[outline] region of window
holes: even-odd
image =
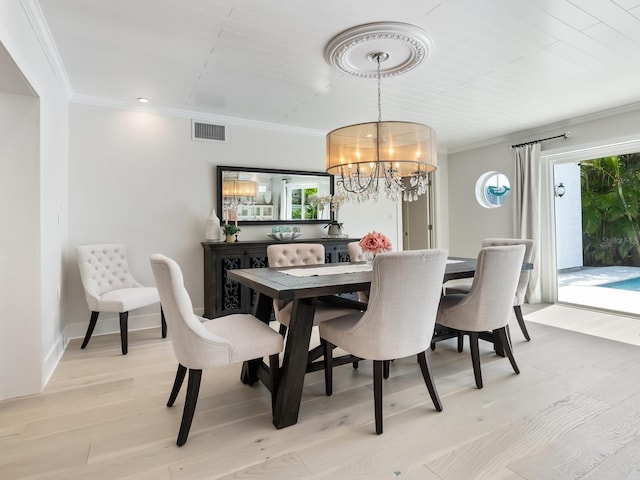
[[[486,208],[494,208],[499,207],[505,203],[509,195],[510,189],[510,183],[508,179],[504,174],[495,171],[491,171],[485,173],[479,177],[476,183],[476,198],[479,204]]]

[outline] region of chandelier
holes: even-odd
[[[381,184],[387,197],[393,200],[415,201],[421,195],[427,193],[429,183],[428,174],[436,169],[437,161],[435,132],[430,126],[412,122],[396,121],[382,121],[381,108],[381,77],[401,74],[420,64],[428,54],[430,40],[425,32],[411,25],[392,22],[369,24],[353,28],[335,37],[326,47],[325,56],[332,65],[343,71],[360,77],[377,78],[378,88],[378,121],[347,126],[333,130],[326,136],[326,170],[335,176],[337,191],[352,200],[361,201],[371,199],[377,200]],[[388,47],[397,58],[383,50],[366,51],[370,42],[375,48]],[[376,71],[371,71],[371,67],[360,63],[358,57],[364,57],[366,62],[374,62]],[[391,59],[390,66],[382,70],[382,64]]]
[[[255,181],[234,179],[223,180],[222,191],[224,214],[225,223],[232,218],[229,213],[230,211],[234,213],[236,222],[238,217],[238,208],[242,206],[254,204],[254,198],[258,193],[257,183]]]

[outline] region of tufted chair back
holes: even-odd
[[[98,301],[101,296],[110,291],[125,288],[133,288],[142,286],[134,279],[129,270],[125,245],[117,244],[104,244],[100,245],[77,246],[77,257],[81,278],[89,308],[93,310],[99,310]]]
[[[271,268],[325,264],[325,250],[324,245],[320,244],[290,243],[292,244],[272,244],[267,247],[268,264]],[[280,324],[280,333],[284,336],[287,330],[292,312],[292,301],[273,300],[273,306],[276,319]],[[320,304],[316,307],[316,311],[314,317],[314,326],[322,321],[350,313],[353,309],[338,307],[331,305]]]
[[[267,252],[269,267],[284,267],[308,265],[316,265],[325,263],[325,250],[324,245],[320,244],[293,243],[291,244],[272,244],[267,247]]]
[[[354,242],[350,242],[348,245],[348,251],[351,262],[360,262],[365,261],[364,253],[361,248],[358,241]]]

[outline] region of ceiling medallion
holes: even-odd
[[[377,22],[358,26],[348,29],[334,37],[325,48],[325,58],[328,63],[340,71],[359,77],[367,78],[388,77],[405,73],[420,65],[428,58],[433,46],[433,41],[427,32],[414,25],[398,22]],[[389,56],[378,74],[375,63],[370,61],[369,56],[374,52],[387,52]]]

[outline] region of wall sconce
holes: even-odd
[[[564,182],[560,182],[559,184],[555,186],[555,196],[560,197],[560,198],[564,196],[566,192],[566,188],[563,183]]]

